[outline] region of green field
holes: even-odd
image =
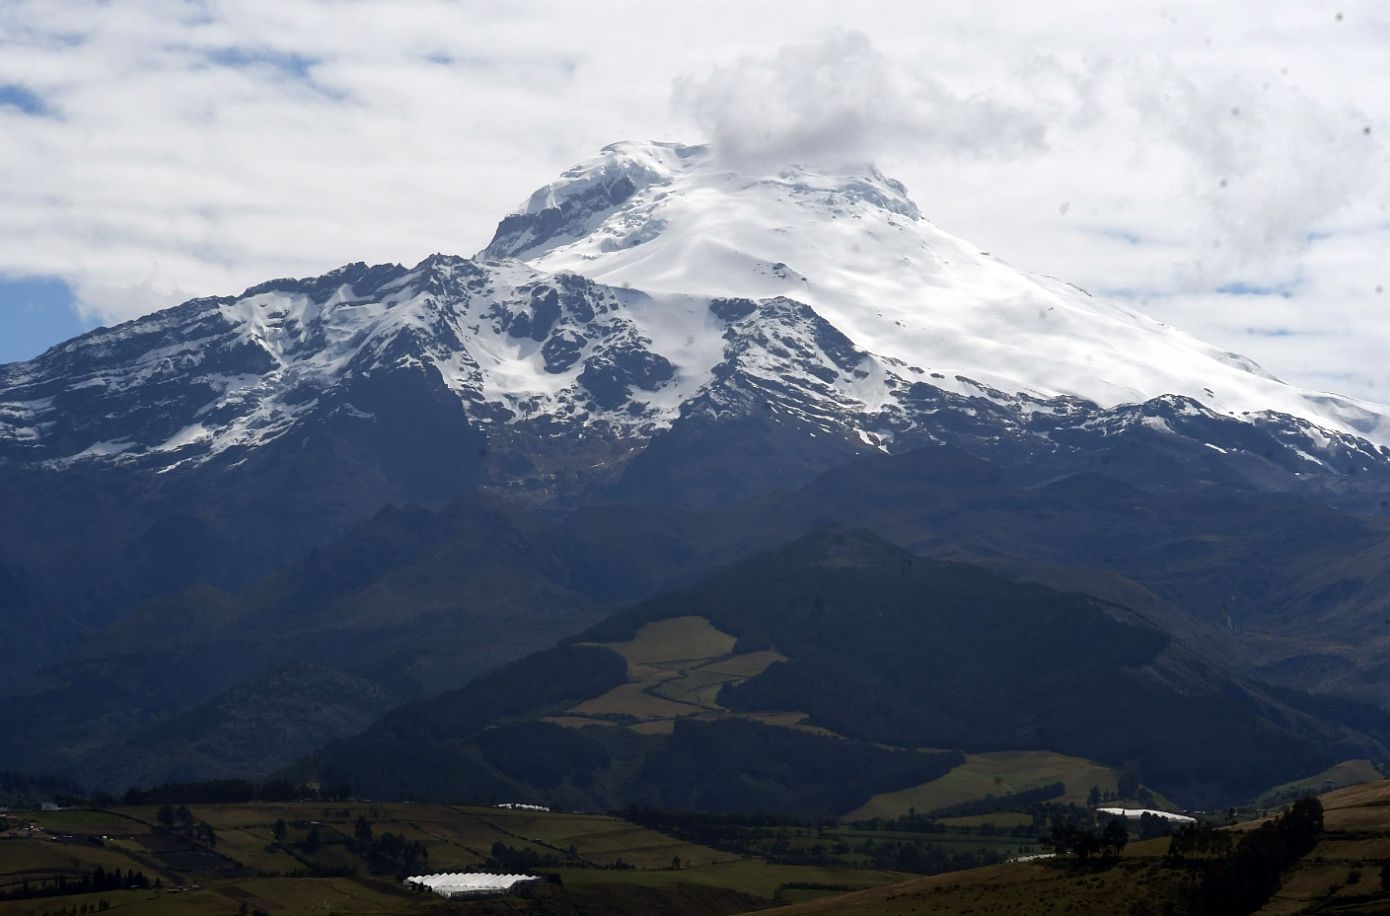
[[[922,785],[875,796],[857,810],[847,815],[846,820],[899,817],[912,810],[923,813],[991,795],[998,797],[1062,781],[1066,788],[1064,795],[1054,801],[1084,805],[1092,787],[1113,792],[1118,788],[1118,774],[1108,767],[1080,758],[1044,751],[1007,751],[967,755],[964,763],[937,779]]]
[[[1344,761],[1310,777],[1274,787],[1261,795],[1256,804],[1263,807],[1276,806],[1310,793],[1323,793],[1346,787],[1383,780],[1386,776],[1368,759],[1357,759]]]

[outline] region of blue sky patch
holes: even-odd
[[[40,277],[14,278],[0,275],[0,360],[0,364],[31,359],[50,347],[94,328],[97,323],[80,315],[76,307],[76,299],[69,286],[61,279]]]
[[[42,98],[31,90],[19,84],[0,84],[0,107],[14,108],[28,115],[41,116],[49,114],[48,107]]]
[[[309,70],[318,61],[313,58],[297,54],[267,50],[257,50],[235,47],[230,47],[209,52],[208,59],[214,64],[238,69],[256,66],[268,66],[280,71],[286,75],[305,82],[313,82]]]
[[[1295,283],[1280,283],[1268,285],[1256,284],[1239,281],[1219,286],[1216,291],[1222,295],[1243,296],[1280,296],[1286,298],[1290,297],[1294,291]]]

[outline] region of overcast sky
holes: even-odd
[[[26,358],[85,327],[134,317],[198,295],[235,293],[269,277],[318,274],[350,260],[414,262],[435,251],[471,254],[486,244],[499,218],[558,172],[617,139],[708,140],[752,169],[787,160],[830,163],[871,158],[906,185],[928,219],[1019,267],[1072,280],[1257,360],[1278,377],[1390,403],[1390,3],[1370,2],[1178,2],[682,2],[453,2],[449,0],[119,0],[0,0],[0,360]]]

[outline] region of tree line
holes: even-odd
[[[162,889],[162,879],[156,878],[153,882],[141,871],[113,869],[108,870],[98,865],[90,871],[73,878],[60,874],[53,878],[44,879],[35,884],[27,880],[23,881],[19,887],[6,891],[0,891],[0,900],[16,900],[129,889]]]
[[[188,783],[170,783],[148,788],[129,788],[123,796],[122,803],[128,805],[148,805],[231,804],[251,802],[344,801],[352,797],[351,787],[343,782],[317,787],[280,780],[257,784],[239,779],[222,779]]]

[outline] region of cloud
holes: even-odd
[[[1067,278],[1099,295],[1108,291],[1223,348],[1247,353],[1282,378],[1390,400],[1390,323],[1383,319],[1390,282],[1381,254],[1390,242],[1390,175],[1382,138],[1390,129],[1390,95],[1384,92],[1390,9],[1378,0],[1340,0],[1341,21],[1317,4],[1134,0],[1121,16],[1099,16],[1082,1],[989,0],[946,6],[895,0],[853,5],[727,0],[665,5],[657,18],[645,0],[607,0],[600,8],[567,0],[121,0],[8,0],[0,4],[0,88],[0,187],[0,276],[61,278],[86,316],[109,324],[201,295],[233,293],[273,276],[317,274],[352,260],[413,262],[436,250],[468,254],[484,246],[501,215],[568,166],[616,139],[712,140],[737,159],[876,160],[885,173],[904,181],[928,219],[1025,269]],[[32,320],[0,294],[0,337]]]
[[[838,165],[868,161],[890,150],[901,156],[929,152],[956,155],[1008,156],[1043,147],[1045,126],[1028,112],[985,98],[958,97],[938,81],[888,60],[862,32],[832,31],[814,41],[784,46],[768,57],[745,57],[713,68],[706,76],[678,78],[673,101],[710,139],[717,154],[737,164],[757,165],[790,163]]]
[[[1210,285],[1255,272],[1266,273],[1272,268],[1288,276],[1326,222],[1349,208],[1362,195],[1375,192],[1385,152],[1370,127],[1371,117],[1349,105],[1327,105],[1311,98],[1284,76],[1256,80],[1238,75],[1201,84],[1182,74],[1171,63],[1161,62],[1139,69],[1132,80],[1134,104],[1185,157],[1186,195],[1200,203],[1211,220],[1211,247],[1192,258],[1184,281],[1190,286]]]

